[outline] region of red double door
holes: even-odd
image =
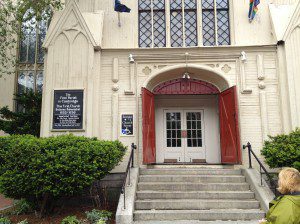
[[[220,131],[221,153],[221,160],[222,164],[237,164],[241,163],[241,151],[239,131],[238,115],[237,92],[235,86],[230,88],[219,94],[219,107]],[[143,164],[152,164],[156,162],[156,153],[155,130],[155,113],[154,94],[145,88],[142,88],[142,102],[143,124]]]

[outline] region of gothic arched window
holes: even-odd
[[[48,25],[48,19],[43,19],[38,22],[35,17],[27,19],[29,13],[33,13],[29,9],[24,16],[24,20],[21,26],[21,29],[19,45],[19,52],[17,72],[17,78],[18,82],[17,87],[17,93],[21,94],[22,93],[27,91],[42,92],[43,83],[44,57],[44,53],[42,47],[45,38]],[[44,16],[41,17],[44,18]]]

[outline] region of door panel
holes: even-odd
[[[149,164],[154,163],[156,162],[156,158],[155,137],[155,111],[154,98],[154,94],[145,88],[142,88],[142,110],[143,116],[142,114],[143,122],[143,163],[145,164]]]
[[[205,161],[205,151],[203,139],[204,134],[203,133],[203,111],[195,110],[164,110],[164,142],[165,140],[164,158],[165,162],[194,162]]]
[[[236,88],[235,86],[221,93],[219,99],[220,126],[221,153],[221,159],[222,163],[229,164],[237,164],[241,162],[240,145],[240,140],[238,122],[238,112],[237,97]]]

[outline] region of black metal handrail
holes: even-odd
[[[249,168],[253,168],[252,165],[252,161],[251,154],[252,154],[258,163],[260,167],[260,175],[261,185],[263,185],[263,174],[265,174],[267,176],[270,183],[270,187],[273,191],[276,196],[279,196],[280,194],[277,189],[277,184],[273,179],[273,178],[259,159],[252,149],[252,147],[250,143],[248,141],[247,145],[243,145],[243,149],[244,149],[248,148],[249,166]],[[263,169],[263,173],[262,171]]]
[[[131,151],[129,160],[127,166],[123,183],[121,191],[121,194],[123,194],[124,200],[124,209],[126,209],[126,188],[127,178],[128,180],[128,184],[129,182],[128,187],[131,183],[131,176],[130,169],[133,168],[134,168],[134,150],[137,148],[135,144],[133,142],[131,145]]]

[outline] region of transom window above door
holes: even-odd
[[[230,45],[229,3],[229,0],[139,0],[139,47],[184,47],[207,46]]]

